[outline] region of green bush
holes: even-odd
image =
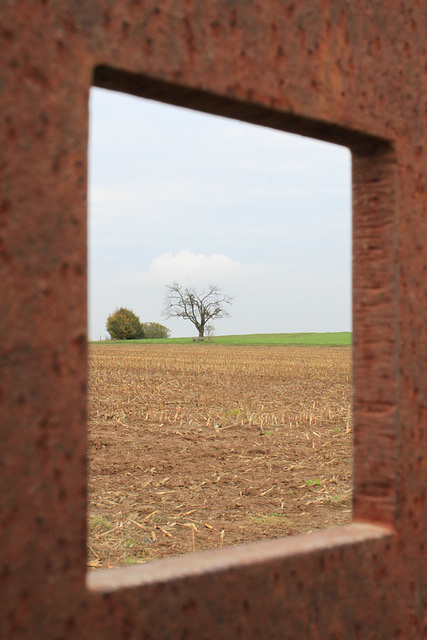
[[[119,340],[127,340],[140,339],[145,337],[144,331],[139,318],[134,312],[126,308],[115,309],[114,313],[109,316],[107,320],[106,328],[112,339]]]
[[[144,338],[151,339],[160,339],[169,338],[171,332],[167,327],[158,323],[152,322],[147,323],[142,323],[142,327],[144,332]]]

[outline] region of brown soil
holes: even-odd
[[[207,344],[181,345],[122,345],[107,344],[90,346],[90,378],[88,566],[98,568],[145,562],[168,556],[323,529],[347,523],[351,518],[351,348],[283,347],[236,347]]]

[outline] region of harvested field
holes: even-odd
[[[203,343],[190,345],[106,345],[90,345],[89,386],[90,397],[89,458],[88,566],[104,568],[154,560],[167,556],[313,531],[348,523],[351,518],[351,347],[237,347]]]

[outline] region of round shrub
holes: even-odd
[[[144,337],[148,339],[160,339],[169,338],[171,332],[167,327],[161,324],[153,322],[147,323],[142,323],[142,327],[144,332]]]
[[[126,308],[121,308],[116,310],[107,318],[106,328],[112,339],[117,340],[127,340],[140,339],[145,337],[143,328],[139,318],[134,312]]]

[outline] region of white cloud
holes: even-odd
[[[120,271],[116,278],[125,286],[141,286],[151,288],[157,288],[176,281],[185,286],[191,286],[202,287],[210,284],[229,285],[234,286],[256,276],[260,275],[264,270],[263,264],[255,263],[249,264],[234,260],[230,257],[222,254],[213,254],[209,256],[202,254],[197,254],[187,250],[182,250],[175,254],[167,252],[152,260],[148,268],[142,271],[132,270],[127,268]]]

